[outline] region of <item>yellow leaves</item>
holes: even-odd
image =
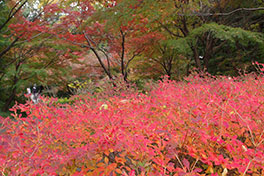
[[[205,154],[201,153],[202,160],[203,159],[207,159],[207,156]]]
[[[59,3],[61,1],[59,0],[55,0],[51,1],[51,3]]]
[[[107,156],[106,158],[105,156],[104,161],[107,165],[109,161],[108,157]]]
[[[133,160],[131,160],[132,163],[135,167],[137,164],[137,162]]]
[[[193,138],[189,136],[187,138],[188,143],[191,144],[193,142]]]
[[[77,80],[73,82],[69,84],[68,83],[68,87],[72,88],[73,90],[74,88],[74,91],[89,89],[89,85],[93,82],[90,80],[86,80],[88,81],[81,82]]]
[[[214,169],[213,166],[208,166],[208,167],[205,172],[205,173],[209,174],[213,174],[214,173]],[[228,169],[226,168],[224,168],[221,174],[221,176],[227,176],[228,172]],[[218,174],[220,174],[219,171]]]
[[[75,88],[74,84],[72,83],[71,83],[67,85],[71,88]]]
[[[106,110],[108,109],[108,105],[106,104],[102,104],[100,108],[101,111],[103,109]]]
[[[209,173],[214,173],[213,167],[212,166],[208,166],[207,170],[204,172]]]
[[[104,154],[107,156],[109,156],[110,152],[111,153],[115,151],[111,148],[106,150],[105,149]]]
[[[41,153],[43,152],[39,149],[40,150],[37,150],[36,154],[39,155],[43,154]]]

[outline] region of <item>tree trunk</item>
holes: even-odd
[[[16,86],[15,86],[18,80],[17,76],[15,74],[13,85],[12,91],[4,106],[3,107],[3,111],[6,112],[9,110],[10,106],[14,99],[16,95]]]
[[[17,75],[19,71],[19,67],[21,66],[21,62],[19,61],[16,65],[14,78],[13,81],[12,89],[11,93],[4,106],[3,105],[3,110],[4,112],[8,111],[11,104],[15,98],[17,90],[16,85],[19,80],[18,76]]]
[[[202,68],[200,60],[198,51],[196,46],[193,46],[192,48],[194,55],[194,57],[196,65],[197,66],[199,71],[202,71]]]
[[[206,38],[206,43],[205,50],[204,54],[205,53],[203,57],[204,61],[204,65],[205,71],[207,71],[209,66],[209,60],[211,56],[213,51],[212,50],[213,39],[210,37],[210,33],[209,33]]]

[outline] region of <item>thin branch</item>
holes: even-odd
[[[123,77],[125,74],[124,68],[125,70],[124,63],[124,59],[125,55],[124,57],[125,53],[125,35],[122,30],[123,29],[120,29],[120,33],[122,38],[121,48],[122,46],[121,57],[121,70]]]
[[[18,1],[12,8],[12,10],[11,8],[8,16],[8,17],[12,17],[12,14],[13,12],[16,8],[22,1],[22,0]]]
[[[158,22],[161,26],[163,28],[171,35],[175,37],[182,37],[180,35],[176,34],[170,30],[167,26],[158,21]]]
[[[174,153],[174,155],[180,164],[183,170],[186,171],[186,170],[181,161],[176,153]]]
[[[245,120],[247,119],[245,119],[239,114],[235,108],[230,105],[230,106],[233,110],[238,116],[245,124],[246,125],[249,132],[250,138],[251,141],[255,148],[257,146],[255,142],[254,136],[252,131],[250,127],[248,122]],[[229,115],[230,115],[230,114],[226,112],[226,110],[222,108],[219,104],[215,103],[214,104],[219,107],[222,111]]]
[[[191,169],[191,173],[193,171],[196,165],[199,160],[198,158],[197,158]]]
[[[19,37],[16,37],[14,41],[6,48],[0,53],[0,58],[1,60],[2,56],[6,54],[15,44],[19,39]]]
[[[257,8],[239,8],[234,10],[230,12],[222,13],[201,13],[197,12],[190,14],[177,14],[180,16],[228,16],[233,14],[234,13],[241,11],[253,11],[264,10],[264,7],[259,7]]]
[[[2,51],[1,50],[0,56],[0,60],[2,57],[2,56],[6,54],[15,44],[20,38],[20,37],[24,35],[25,32],[23,32],[20,36],[16,37],[14,41],[6,48]],[[34,21],[41,15],[41,11],[33,20]],[[22,6],[18,8],[22,8],[23,5],[25,5],[23,4],[27,2],[27,0],[21,5]],[[0,32],[3,26],[4,27],[5,24],[3,24],[0,28]],[[39,36],[38,34],[34,36],[30,39],[34,39],[32,38]],[[41,32],[40,34],[42,34]]]
[[[87,47],[92,50],[92,51],[95,55],[97,59],[102,67],[105,73],[106,73],[110,80],[114,79],[113,78],[111,74],[105,66],[105,65],[102,60],[95,48],[92,47],[91,42],[88,36],[85,32],[84,30],[83,32],[84,36],[89,46]]]
[[[128,61],[126,64],[125,70],[127,70],[129,64],[135,57],[139,55],[140,54],[133,54],[133,55]]]
[[[223,48],[221,47],[227,43],[227,40],[224,41],[220,44],[217,46],[215,46],[212,50],[214,51],[211,53],[215,53],[219,50],[217,49]]]
[[[5,22],[0,26],[0,32],[4,27],[13,17],[27,2],[27,0],[23,2],[18,8],[19,9],[14,10],[16,11],[11,14],[9,14],[9,16]],[[11,9],[12,12],[14,9]],[[16,3],[15,8],[17,5]]]
[[[108,55],[104,50],[105,49],[99,48],[97,49],[102,52],[105,56],[107,60],[108,72],[110,72],[110,67],[111,67],[110,63],[110,59]]]
[[[163,67],[164,67],[163,63],[158,59],[154,58],[150,58],[159,64]]]
[[[251,159],[248,164],[243,174],[243,176],[246,174],[252,161],[254,160],[252,159]]]

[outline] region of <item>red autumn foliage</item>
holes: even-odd
[[[185,81],[179,82],[169,81],[165,79],[145,94],[141,94],[131,91],[127,95],[125,90],[118,96],[110,96],[103,100],[93,95],[79,96],[73,97],[74,101],[72,105],[57,105],[54,99],[42,98],[43,102],[36,105],[30,103],[23,105],[17,105],[12,108],[14,120],[7,118],[1,118],[0,136],[0,170],[2,174],[15,175],[64,175],[68,174],[75,175],[200,175],[210,174],[215,175],[227,174],[234,175],[254,173],[263,176],[264,162],[264,124],[263,120],[264,112],[264,97],[263,84],[264,80],[263,76],[249,75],[237,78],[223,77],[215,78],[208,76],[202,78],[198,75],[188,77]],[[20,111],[26,113],[27,117],[23,118]]]
[[[109,79],[114,79],[115,75],[115,70],[124,77],[127,82],[130,70],[129,72],[129,67],[135,58],[146,53],[148,53],[149,58],[153,49],[153,45],[158,43],[164,36],[159,32],[151,30],[151,27],[147,26],[148,22],[147,18],[134,15],[123,23],[119,23],[110,19],[102,19],[96,12],[93,1],[81,1],[76,5],[65,5],[58,3],[53,3],[45,6],[42,13],[40,13],[38,17],[32,21],[29,21],[21,16],[19,22],[8,26],[13,36],[25,41],[30,41],[33,39],[41,38],[41,40],[53,40],[50,46],[55,46],[59,44],[64,45],[74,45],[81,53],[79,56],[75,55],[76,60],[82,56],[92,53],[93,57],[96,58],[96,63],[100,66],[102,71],[107,75]],[[103,3],[107,8],[110,12],[112,7],[118,2],[113,1],[107,1]],[[75,61],[70,59],[71,55],[65,53],[64,57],[71,62]],[[90,62],[94,59],[86,58],[86,62]],[[94,74],[91,70],[89,74]]]

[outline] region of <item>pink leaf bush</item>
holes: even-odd
[[[30,103],[23,105],[17,105],[13,107],[13,118],[1,118],[0,127],[0,170],[3,175],[122,175],[201,175],[209,174],[214,175],[240,175],[252,174],[263,175],[264,163],[264,123],[263,119],[264,115],[264,80],[263,76],[248,75],[237,78],[220,77],[216,78],[208,76],[202,78],[198,75],[193,75],[180,82],[170,81],[165,79],[154,86],[145,94],[141,94],[124,89],[114,96],[108,96],[103,99],[95,95],[81,95],[72,97],[75,102],[71,105],[58,105],[55,100],[42,97],[42,103],[35,105]],[[19,112],[27,113],[27,117],[23,118]]]

